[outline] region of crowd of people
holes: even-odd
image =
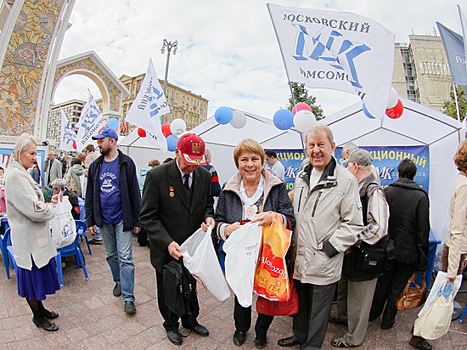
[[[211,163],[211,154],[201,137],[188,132],[179,139],[174,159],[166,159],[162,164],[153,158],[138,176],[134,160],[117,149],[118,136],[114,129],[106,128],[92,138],[99,144],[99,155],[90,144],[84,154],[69,161],[65,155],[57,157],[50,151],[41,173],[37,165],[36,154],[37,142],[29,134],[23,134],[17,141],[5,178],[6,206],[17,267],[18,294],[26,300],[32,311],[34,324],[48,331],[58,331],[58,326],[50,321],[60,316],[57,312],[48,311],[42,303],[47,294],[54,294],[59,288],[54,257],[56,253],[50,238],[49,220],[54,217],[54,208],[60,194],[68,195],[76,218],[79,214],[78,197],[84,198],[86,222],[95,244],[103,244],[114,283],[113,296],[122,297],[125,313],[136,313],[134,289],[134,266],[132,252],[132,235],[137,233],[139,245],[149,245],[151,265],[155,268],[158,304],[169,342],[178,345],[183,343],[180,325],[203,337],[209,336],[209,330],[197,321],[198,314],[180,317],[168,307],[163,275],[164,265],[183,256],[182,243],[201,227],[205,231],[211,226],[214,240],[225,241],[247,221],[263,227],[271,224],[279,216],[287,228],[293,231],[292,245],[287,256],[288,268],[298,295],[299,311],[293,317],[292,335],[278,340],[278,346],[289,347],[300,345],[300,349],[318,349],[322,347],[329,322],[346,324],[348,332],[339,338],[332,339],[331,345],[338,348],[358,347],[363,344],[368,323],[381,317],[381,330],[391,329],[396,323],[396,302],[414,271],[427,271],[430,227],[428,195],[414,180],[418,167],[406,158],[398,166],[399,179],[383,189],[369,152],[351,143],[345,145],[342,153],[346,167],[341,166],[333,155],[336,146],[331,128],[316,124],[306,135],[306,158],[296,176],[293,193],[289,194],[283,181],[285,170],[273,150],[265,151],[257,141],[250,139],[240,140],[233,152],[233,159],[238,171],[221,187],[217,171]],[[451,282],[466,267],[467,258],[467,142],[462,140],[453,160],[460,172],[449,207],[450,229],[443,251],[442,267]],[[237,347],[244,343],[251,325],[251,307],[242,307],[235,296],[233,316],[235,323],[232,340]],[[267,332],[274,316],[259,313],[255,327],[255,346],[260,349],[267,345]],[[383,270],[363,264],[361,257],[372,249],[379,252],[393,250],[393,257],[382,257],[390,267]],[[409,342],[415,349],[430,350],[432,345],[415,334]],[[51,190],[49,203],[39,185],[41,179]],[[338,303],[335,314],[331,314],[333,301]],[[196,291],[196,280],[191,276],[191,285]]]

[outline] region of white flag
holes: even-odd
[[[170,113],[170,110],[164,94],[158,79],[151,58],[148,64],[148,69],[139,91],[126,116],[125,120],[135,125],[156,136],[161,140],[165,142],[165,138],[162,134],[160,116]]]
[[[458,10],[461,22],[462,31],[463,35],[464,47],[464,51],[465,55],[464,64],[467,71],[467,18],[464,13],[461,9],[459,5],[456,6],[458,6]]]
[[[61,119],[61,127],[60,144],[59,149],[65,151],[75,151],[76,146],[75,142],[76,138],[76,134],[74,130],[62,109],[60,107]]]
[[[95,102],[93,96],[89,90],[89,95],[88,100],[81,112],[80,118],[78,122],[79,128],[77,134],[76,140],[77,152],[81,151],[83,148],[89,144],[91,144],[97,147],[97,141],[92,139],[91,137],[98,134],[102,128],[106,126],[106,122],[101,113]]]
[[[157,147],[161,150],[163,151],[167,151],[167,142],[165,137],[164,137],[161,132],[160,135],[146,131],[146,137],[149,143]],[[162,134],[162,138],[161,136]]]
[[[395,35],[378,23],[370,19],[353,13],[343,12],[334,12],[311,9],[285,7],[267,4],[280,47],[289,81],[303,83],[310,88],[325,88],[349,92],[358,94],[372,115],[381,119],[385,114],[390,93],[394,65]]]

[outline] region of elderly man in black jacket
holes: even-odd
[[[381,329],[391,329],[395,324],[395,318],[397,311],[395,304],[402,293],[408,281],[415,271],[426,271],[428,267],[429,239],[430,224],[429,217],[429,199],[427,193],[413,180],[417,170],[416,166],[410,159],[405,159],[398,165],[399,179],[385,189],[386,198],[390,208],[389,229],[389,237],[395,241],[395,263],[393,269],[378,279],[377,285],[370,315],[370,321],[376,319],[384,310]]]

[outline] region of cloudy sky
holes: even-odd
[[[180,0],[77,0],[70,19],[71,26],[65,35],[60,55],[62,59],[91,50],[95,51],[118,78],[123,74],[132,76],[145,73],[149,57],[153,59],[158,77],[164,80],[166,56],[160,53],[163,40],[178,41],[178,53],[170,57],[169,82],[209,99],[208,117],[212,115],[217,108],[224,105],[272,118],[275,111],[286,106],[290,94],[279,48],[265,1],[259,0],[200,0],[196,1]],[[324,10],[353,12],[375,20],[396,34],[396,42],[408,43],[408,34],[433,35],[438,21],[461,34],[460,22],[456,5],[459,0],[308,0],[275,0],[274,4],[293,7],[314,8]],[[60,82],[53,102],[58,103],[74,98],[86,99],[88,87],[96,99],[100,97],[98,90],[92,81],[80,76],[71,76]],[[316,96],[327,116],[357,101],[359,97],[343,92],[315,89],[309,92]],[[467,4],[462,10],[467,13]]]

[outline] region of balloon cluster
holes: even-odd
[[[215,112],[214,116],[216,121],[220,124],[224,125],[230,123],[234,128],[241,129],[246,125],[247,121],[245,114],[243,112],[236,110],[232,111],[229,107],[223,106],[218,108]]]
[[[402,102],[399,98],[398,94],[395,88],[391,87],[390,97],[389,98],[386,111],[385,114],[389,117],[393,119],[396,119],[400,118],[403,113],[404,108]],[[375,119],[375,118],[368,110],[365,104],[363,104],[363,111],[366,116],[371,119]]]
[[[117,129],[119,124],[118,120],[115,118],[110,118],[107,122],[107,127],[113,129]]]
[[[307,132],[312,126],[316,124],[316,119],[313,113],[311,108],[308,104],[304,103],[299,103],[290,111],[286,109],[279,109],[274,115],[273,120],[274,124],[277,128],[281,130],[285,130],[290,129],[293,125],[299,132]]]
[[[176,148],[179,140],[179,136],[186,132],[186,122],[179,118],[172,120],[172,123],[165,123],[161,125],[161,129],[162,133],[166,139],[168,151],[174,152]],[[143,138],[146,137],[146,131],[141,128],[138,128],[138,135]]]

